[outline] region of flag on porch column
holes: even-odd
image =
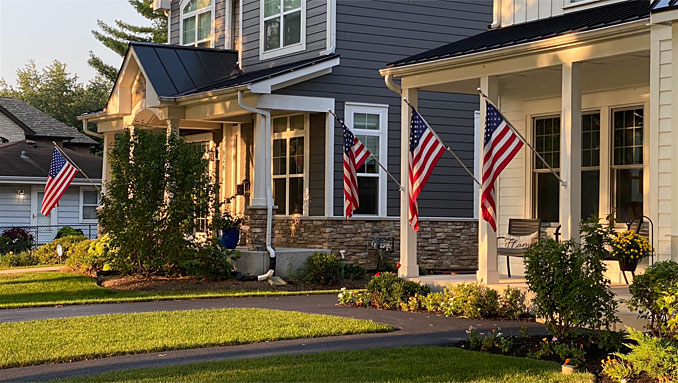
[[[491,103],[486,101],[486,116],[483,151],[484,151],[482,174],[481,205],[482,216],[484,220],[488,222],[495,232],[497,231],[496,222],[496,196],[494,186],[495,181],[501,172],[515,156],[522,147],[523,142],[512,128],[506,119],[501,114]]]
[[[353,134],[347,126],[343,124],[344,150],[343,158],[344,160],[344,183],[345,213],[346,219],[351,217],[354,210],[359,207],[359,203],[357,177],[357,171],[363,164],[370,155],[370,153],[364,145]]]
[[[76,168],[62,155],[55,146],[53,153],[53,156],[48,174],[48,177],[44,193],[44,197],[41,207],[41,212],[44,216],[48,216],[53,208],[58,206],[58,202],[74,178],[77,172]]]

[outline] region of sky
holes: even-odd
[[[69,72],[78,75],[81,82],[89,81],[97,74],[87,63],[90,50],[109,64],[120,67],[122,58],[95,39],[91,31],[97,29],[97,19],[112,25],[116,19],[123,20],[134,25],[146,25],[150,23],[137,13],[127,0],[0,0],[0,78],[4,79],[11,85],[16,85],[16,70],[24,66],[30,59],[34,59],[39,69],[48,65],[55,59],[65,63]]]

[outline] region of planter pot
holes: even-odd
[[[219,231],[218,236],[219,241],[222,246],[227,249],[235,249],[239,241],[239,229],[226,229],[228,230]]]
[[[630,261],[626,259],[619,259],[619,262],[620,270],[626,272],[626,271],[631,272],[635,272],[636,269],[638,264],[638,261]]]
[[[574,366],[570,365],[562,365],[561,368],[561,373],[564,375],[570,375],[575,373],[576,369]]]

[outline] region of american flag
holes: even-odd
[[[41,212],[44,216],[48,216],[53,208],[58,206],[58,201],[71,183],[77,172],[76,168],[55,148],[53,152],[53,156],[50,167],[41,208]]]
[[[484,138],[484,153],[482,173],[482,180],[481,209],[483,219],[489,223],[495,232],[497,231],[496,222],[496,196],[494,186],[494,182],[501,172],[515,156],[522,147],[523,142],[509,125],[507,121],[495,107],[490,102],[486,102],[486,122]]]
[[[343,125],[344,147],[344,185],[345,209],[345,215],[347,219],[353,215],[353,211],[358,208],[359,204],[357,177],[357,171],[371,154],[367,149],[353,134],[348,127]]]
[[[435,166],[445,150],[445,146],[438,138],[413,107],[410,130],[409,151],[408,163],[409,167],[409,222],[415,231],[418,231],[419,225],[417,199]]]

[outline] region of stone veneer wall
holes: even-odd
[[[397,263],[399,254],[399,222],[398,218],[380,219],[360,219],[353,218],[347,221],[343,218],[305,217],[275,217],[275,244],[280,247],[329,249],[338,255],[340,250],[345,250],[346,261],[371,269],[376,268],[376,251],[367,247],[371,237],[393,237],[394,250],[391,254],[392,263]],[[460,270],[477,270],[478,243],[477,220],[471,219],[446,220],[422,218],[420,222],[420,228],[418,234],[418,263],[422,268],[435,272],[442,272]]]

